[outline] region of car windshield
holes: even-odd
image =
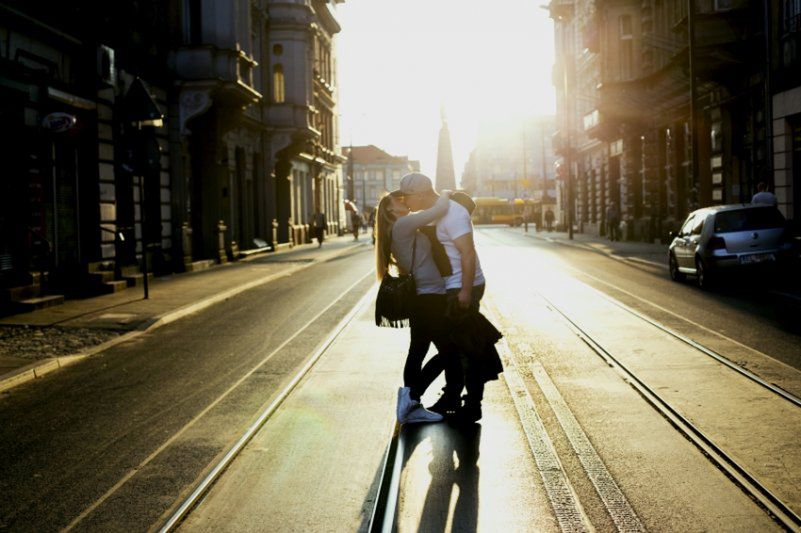
[[[733,210],[718,213],[715,217],[715,233],[721,233],[756,230],[758,229],[777,228],[783,227],[785,220],[781,213],[776,209],[772,207],[765,208]]]

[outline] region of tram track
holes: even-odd
[[[175,531],[191,511],[196,508],[210,489],[251,440],[261,431],[267,422],[340,335],[374,296],[374,290],[370,289],[339,322],[298,371],[266,408],[261,411],[256,419],[218,461],[209,466],[206,473],[194,487],[188,496],[173,506],[173,510],[157,529],[161,533]],[[343,293],[341,297],[334,301],[285,342],[284,345],[307,329],[320,316],[365,279],[372,272],[368,272]]]
[[[283,354],[288,350],[291,358],[298,347],[305,345],[307,337],[322,339],[318,343],[310,344],[305,357],[297,364],[302,365],[301,370],[288,375],[281,385],[281,393],[278,387],[262,400],[262,409],[254,409],[255,417],[262,411],[274,411],[308,371],[314,363],[364,304],[366,296],[362,291],[373,272],[369,270],[362,273],[354,273],[351,279],[333,299],[308,314],[308,318],[287,332],[276,346],[271,346],[268,352],[260,355],[228,384],[203,403],[190,419],[172,431],[143,458],[135,463],[101,494],[95,497],[64,527],[64,531],[87,527],[87,523],[94,523],[98,514],[102,513],[138,482],[141,473],[150,471],[175,449],[182,446],[188,436],[202,434],[201,426],[212,419],[234,399],[249,398],[248,390],[254,379],[259,381],[266,365],[273,364],[284,365],[288,359]],[[336,324],[327,334],[313,332],[313,328],[321,323]],[[204,468],[200,464],[197,472],[210,472],[213,468],[213,464]],[[225,444],[221,442],[220,453],[215,456],[220,457],[225,450]],[[159,520],[156,514],[153,519],[158,525],[169,510]],[[192,487],[191,482],[188,478],[186,487]]]
[[[731,358],[702,344],[685,335],[638,311],[598,289],[588,286],[601,298],[629,314],[652,326],[698,351],[773,393],[797,407],[801,407],[801,398],[752,372],[746,368],[733,362]],[[657,309],[694,326],[700,326],[699,324],[692,322],[662,306],[633,294],[620,287],[588,274],[572,266],[568,266],[569,269],[582,275],[587,276],[615,290],[636,298]],[[765,357],[771,357],[762,352],[728,337],[708,328],[704,329],[726,341],[737,345]],[[494,235],[482,233],[499,243],[508,244]],[[542,296],[542,292],[537,293]]]
[[[631,369],[598,342],[579,325],[562,309],[541,293],[538,294],[547,304],[590,349],[598,355],[608,364],[620,372],[634,389],[655,409],[663,416],[680,432],[701,450],[708,459],[724,472],[750,496],[765,508],[779,524],[792,531],[801,531],[801,516],[793,510],[721,447],[717,445],[711,437],[701,430],[637,376]],[[749,374],[742,374],[751,379]]]
[[[781,526],[792,531],[801,531],[801,516],[729,453],[716,443],[714,439],[694,424],[675,407],[641,379],[631,368],[582,326],[563,308],[535,287],[530,291],[543,300],[548,309],[561,321],[586,345],[607,364],[620,373],[629,385],[676,429],[693,444],[717,467],[742,490],[755,501]],[[725,367],[752,382],[795,407],[801,407],[801,399],[731,361],[723,355],[637,311],[594,288],[602,299],[675,339],[689,346]],[[482,234],[499,243],[508,244],[494,235],[486,233]]]

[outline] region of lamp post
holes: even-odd
[[[145,203],[145,176],[155,173],[157,181],[160,168],[160,149],[155,134],[155,129],[163,126],[163,115],[142,80],[137,77],[132,83],[123,99],[124,118],[127,126],[131,126],[130,144],[127,148],[131,157],[129,162],[135,175],[139,176],[140,221],[142,230],[142,266],[144,298],[149,299],[148,262],[148,240],[151,228],[148,223],[147,211]]]
[[[564,169],[566,191],[568,238],[573,240],[573,187],[571,173],[572,162],[571,121],[568,91],[571,78],[568,72],[569,68],[574,67],[574,57],[572,51],[572,47],[568,47],[568,38],[569,30],[568,26],[572,21],[574,13],[574,5],[570,3],[557,3],[551,2],[546,8],[554,21],[561,23],[561,47],[563,67],[563,107],[565,119],[563,122],[565,141],[563,149]]]

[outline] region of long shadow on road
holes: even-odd
[[[406,441],[399,511],[396,523],[402,530],[435,531],[445,531],[450,519],[450,531],[477,531],[479,500],[479,468],[478,464],[481,433],[481,426],[477,424],[458,427],[445,424],[429,425],[414,425],[403,428]],[[425,442],[431,453],[415,454],[416,449]],[[427,487],[421,485],[421,481],[428,477],[422,470],[426,467],[431,479]],[[419,496],[423,490],[425,494],[421,507]]]

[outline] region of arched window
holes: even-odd
[[[282,64],[276,64],[273,68],[273,99],[275,103],[285,103],[285,80]]]

